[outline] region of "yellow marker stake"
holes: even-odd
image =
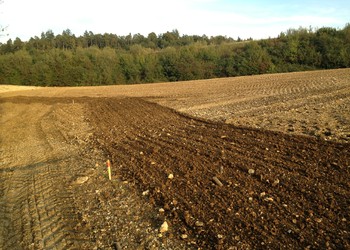
[[[111,167],[110,160],[107,160],[107,168],[108,170],[109,180],[111,180]]]

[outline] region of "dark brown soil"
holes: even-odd
[[[165,210],[165,217],[176,230],[174,237],[180,238],[182,233],[188,235],[187,240],[205,249],[251,249],[264,248],[273,249],[284,248],[293,249],[314,248],[350,249],[349,210],[350,201],[350,144],[340,144],[318,140],[310,137],[285,135],[281,133],[239,127],[200,120],[182,115],[176,112],[141,99],[126,98],[124,99],[101,99],[94,101],[89,101],[91,122],[95,128],[100,148],[108,153],[122,178],[138,185],[140,194],[149,189],[149,200],[152,204]],[[213,177],[217,177],[223,185],[219,186],[213,181]],[[168,178],[169,174],[174,175],[173,179]]]

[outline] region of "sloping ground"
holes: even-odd
[[[0,249],[47,249],[77,247],[77,242],[81,239],[81,235],[75,234],[72,228],[80,219],[75,213],[71,191],[67,187],[71,180],[76,175],[70,166],[74,166],[78,171],[82,169],[74,163],[79,156],[78,149],[69,143],[73,141],[73,136],[78,137],[86,128],[81,120],[79,130],[70,125],[70,114],[63,110],[64,104],[54,106],[27,100],[19,105],[17,99],[11,101],[1,101],[0,136],[1,141],[0,194]],[[72,111],[78,113],[80,107],[73,107]],[[72,134],[68,134],[66,127],[70,127]]]
[[[105,163],[106,159],[102,152],[94,148],[91,140],[93,131],[87,120],[89,112],[83,99],[77,100],[66,98],[35,98],[18,97],[14,98],[4,98],[0,100],[0,236],[0,249],[114,249],[120,246],[130,249],[151,249],[157,247],[164,249],[184,249],[184,243],[166,239],[162,242],[158,238],[158,225],[154,225],[156,216],[152,207],[145,201],[140,198],[132,186],[116,178],[111,181],[106,178]]]
[[[67,88],[42,88],[35,90],[0,93],[0,249],[198,249],[234,249],[319,248],[350,249],[349,205],[350,149],[349,143],[350,123],[350,69],[256,76],[202,81],[145,85]],[[112,159],[113,181],[108,181],[105,169],[105,160]],[[165,219],[169,224],[169,230],[160,237],[158,229]],[[181,114],[164,106],[170,107],[187,114],[207,119],[203,120]],[[212,180],[217,176],[219,184]]]
[[[90,118],[99,139],[99,147],[108,152],[122,177],[135,183],[140,187],[140,191],[148,191],[150,203],[165,210],[165,219],[178,230],[176,237],[186,234],[188,241],[205,249],[232,249],[236,247],[244,249],[269,248],[273,249],[286,248],[290,249],[321,248],[346,249],[350,247],[349,215],[348,210],[350,203],[350,145],[326,142],[303,136],[291,136],[280,133],[254,129],[247,129],[199,120],[181,115],[173,111],[139,99],[127,98],[125,99],[102,99],[89,102],[91,114]],[[217,177],[223,185],[218,185],[213,182],[213,177]],[[175,177],[169,179],[170,173]]]
[[[64,97],[114,97],[118,96],[141,97],[190,115],[216,121],[224,122],[235,125],[278,131],[291,134],[301,134],[339,142],[350,142],[350,68],[344,69],[262,75],[217,79],[169,83],[145,84],[141,85],[63,88],[40,88],[36,90],[4,93],[1,96],[14,96],[23,95],[27,96]]]
[[[2,99],[1,104],[1,160],[0,184],[1,198],[1,233],[0,242],[2,248],[47,249],[90,249],[95,248],[110,249],[119,245],[133,249],[150,249],[154,247],[162,249],[178,249],[201,247],[205,249],[264,248],[285,248],[298,249],[303,247],[349,249],[349,170],[350,158],[349,145],[321,141],[309,137],[295,136],[255,129],[247,129],[195,119],[141,99],[133,98],[18,98]],[[112,159],[114,181],[108,183],[103,165],[106,158]],[[170,230],[159,237],[158,230],[164,220],[168,221]],[[79,183],[79,177],[88,177],[87,182]],[[140,198],[142,192],[149,193],[146,200]],[[218,178],[222,186],[213,182],[213,176]],[[162,207],[166,212],[157,212]],[[135,194],[134,185],[139,189]],[[175,178],[169,179],[171,173]]]

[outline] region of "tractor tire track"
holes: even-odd
[[[67,122],[67,120],[60,121],[52,119],[53,113],[61,111],[60,115],[64,115],[60,109],[60,105],[35,103],[28,105],[17,100],[0,103],[3,108],[12,110],[12,112],[2,112],[0,138],[3,143],[1,154],[1,158],[6,160],[1,163],[0,174],[0,249],[71,249],[76,247],[80,237],[73,229],[79,218],[69,204],[74,203],[74,197],[68,187],[72,177],[68,167],[74,165],[78,152],[61,134],[67,133],[68,127],[63,131],[58,129],[57,125],[61,122]],[[12,151],[13,148],[19,148],[22,150]],[[22,140],[17,140],[20,134]],[[8,130],[9,126],[13,129]]]

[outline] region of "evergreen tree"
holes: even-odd
[[[6,43],[0,45],[0,80],[2,84],[11,84],[59,86],[122,84],[188,80],[279,72],[350,67],[350,24],[340,30],[326,27],[315,30],[308,28],[290,29],[276,37],[257,41],[238,39],[239,42],[221,35],[216,37],[180,35],[177,30],[158,35],[153,32],[146,37],[140,34],[121,36],[113,34],[95,34],[90,31],[84,32],[83,36],[77,37],[68,29],[57,35],[50,30],[41,33],[40,37],[36,36],[23,43],[19,37],[14,40],[9,39]]]

